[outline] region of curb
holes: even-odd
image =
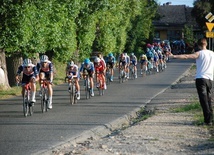
[[[81,143],[87,140],[88,139],[99,139],[111,133],[112,131],[120,129],[124,127],[125,126],[129,125],[132,119],[137,117],[138,116],[138,112],[143,108],[152,112],[155,112],[155,107],[147,105],[151,102],[151,101],[159,95],[166,91],[168,89],[172,87],[172,85],[174,85],[179,82],[181,78],[187,75],[194,63],[186,70],[186,71],[175,80],[172,84],[153,96],[149,100],[144,103],[146,104],[141,106],[137,108],[125,115],[113,121],[108,123],[101,126],[98,126],[89,130],[85,131],[78,135],[71,138],[65,142],[63,142],[51,147],[48,149],[37,152],[35,155],[43,155],[58,154],[62,155],[64,153],[60,152],[64,149],[68,148],[72,145],[74,145],[78,143]]]

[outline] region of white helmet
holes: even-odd
[[[94,60],[95,63],[99,63],[101,61],[99,57],[96,57]]]
[[[40,57],[40,61],[43,62],[47,62],[48,60],[48,56],[47,55],[43,55]]]
[[[68,63],[69,68],[70,67],[74,66],[74,62],[72,61]]]
[[[23,64],[23,66],[31,66],[32,65],[32,61],[29,59],[24,59]]]

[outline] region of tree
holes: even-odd
[[[206,24],[207,20],[205,17],[208,13],[213,11],[214,9],[214,4],[213,0],[212,2],[208,0],[197,0],[194,2],[194,6],[192,12],[191,11],[192,16],[196,18],[196,21],[201,28],[202,31],[207,30],[206,26],[205,22]]]

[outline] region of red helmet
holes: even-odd
[[[151,44],[148,43],[147,46],[149,49],[151,46]]]

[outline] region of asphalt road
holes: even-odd
[[[22,110],[22,97],[18,97],[5,100],[0,100],[0,154],[5,155],[23,155],[36,154],[52,148],[72,139],[72,138],[81,134],[86,131],[99,126],[104,126],[110,122],[123,116],[137,108],[142,107],[158,94],[167,88],[181,76],[191,65],[195,61],[189,60],[176,60],[174,59],[168,63],[165,71],[144,77],[139,74],[137,79],[128,81],[124,83],[120,84],[116,76],[114,77],[114,81],[110,84],[105,92],[104,96],[98,96],[98,91],[95,89],[95,96],[88,100],[85,99],[83,90],[81,93],[81,98],[76,105],[70,105],[68,95],[66,84],[54,87],[53,105],[53,109],[45,113],[41,113],[39,97],[37,95],[37,102],[34,109],[34,115],[24,118]]]

